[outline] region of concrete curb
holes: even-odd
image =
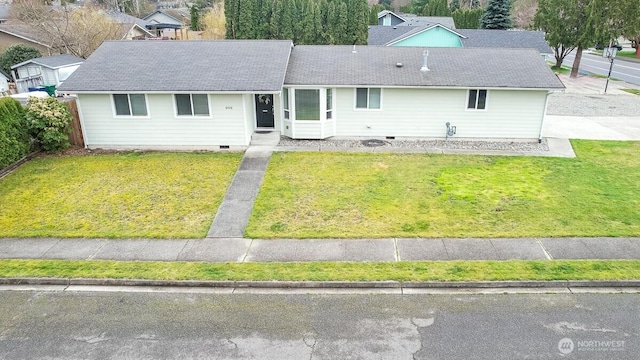
[[[126,286],[149,287],[189,287],[212,288],[248,288],[291,289],[399,289],[403,288],[426,289],[450,289],[527,288],[622,288],[640,287],[640,280],[599,281],[577,280],[543,281],[464,281],[440,282],[436,281],[418,282],[380,281],[367,282],[363,281],[226,281],[167,280],[119,279],[60,278],[0,278],[0,285],[60,285],[71,286],[75,285],[88,286]]]

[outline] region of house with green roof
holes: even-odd
[[[57,90],[76,96],[86,145],[90,148],[196,150],[243,149],[250,145],[252,134],[257,131],[273,131],[294,139],[357,138],[437,138],[535,140],[540,139],[548,95],[565,88],[534,49],[485,49],[354,46],[293,46],[292,41],[274,40],[216,41],[108,41],[95,51]],[[169,56],[174,63],[189,64],[178,71],[164,63]]]

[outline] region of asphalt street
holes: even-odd
[[[177,293],[158,293],[71,291],[0,291],[0,358],[5,359],[532,359],[637,359],[640,349],[640,300],[637,294],[523,294],[476,295],[460,294],[438,295],[317,295]]]
[[[633,84],[640,85],[640,63],[631,62],[622,60],[616,59],[613,66],[611,77],[619,79]],[[580,63],[580,70],[607,76],[609,70],[610,64],[609,60],[599,55],[591,54],[584,52]],[[566,56],[563,65],[572,66],[575,55],[575,51]]]

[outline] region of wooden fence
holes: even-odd
[[[77,104],[75,99],[64,99],[65,102],[72,116],[71,126],[71,130],[69,134],[69,140],[72,146],[84,147],[85,145],[83,136]]]

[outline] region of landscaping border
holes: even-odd
[[[13,163],[3,169],[0,169],[0,179],[4,178],[6,176],[12,172],[21,165],[32,159],[37,156],[40,152],[41,151],[34,151]]]

